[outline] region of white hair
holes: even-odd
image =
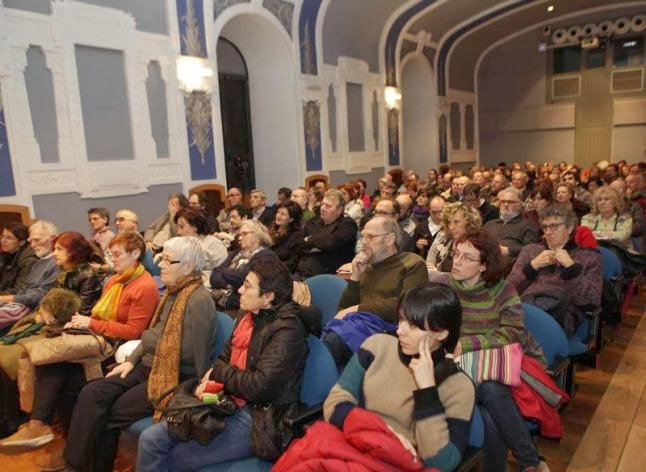
[[[58,230],[56,226],[52,223],[44,220],[38,220],[31,224],[30,229],[39,229],[43,232],[49,236],[54,236],[58,235]]]
[[[199,239],[186,236],[188,237],[174,237],[168,240],[164,243],[163,248],[172,250],[177,258],[183,263],[187,263],[192,265],[194,271],[202,271],[204,264],[204,257],[202,248]]]
[[[500,196],[505,193],[511,193],[517,196],[518,200],[522,202],[522,195],[521,191],[514,187],[506,187],[500,191],[498,195]]]

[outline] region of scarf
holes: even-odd
[[[231,351],[229,364],[236,367],[241,370],[245,370],[246,368],[248,350],[254,327],[253,315],[249,311],[242,319],[234,331],[231,343]],[[240,407],[244,406],[247,402],[243,399],[235,396],[233,398],[237,405]]]
[[[135,280],[146,271],[142,264],[137,264],[137,266],[129,268],[122,273],[114,276],[114,283],[101,297],[94,306],[91,311],[91,317],[95,319],[107,321],[115,320],[117,316],[118,307],[124,287]]]
[[[155,404],[155,410],[154,417],[155,421],[159,421],[162,413],[172,395],[167,395],[179,382],[179,374],[183,325],[183,320],[188,299],[192,293],[202,285],[202,278],[201,273],[192,273],[180,279],[176,284],[168,286],[153,316],[150,326],[155,326],[159,319],[169,296],[173,294],[178,293],[169,313],[162,333],[156,347],[151,371],[149,377],[147,387],[148,399]],[[164,396],[157,404],[156,401]]]

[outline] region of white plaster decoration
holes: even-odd
[[[53,0],[50,16],[16,9],[0,8],[0,75],[5,77],[3,82],[8,129],[13,129],[10,140],[18,200],[32,206],[31,195],[78,191],[84,198],[142,193],[152,184],[182,182],[187,188],[188,160],[186,153],[182,96],[177,91],[174,60],[180,46],[172,19],[176,18],[174,0],[168,0],[170,35],[137,31],[132,16],[120,10],[67,0]],[[75,56],[76,44],[122,51],[128,93],[134,160],[92,163],[87,160]],[[59,139],[59,163],[43,164],[40,160],[40,151],[34,135],[24,80],[25,52],[30,45],[41,47],[52,75]],[[152,59],[159,63],[166,86],[170,158],[157,162],[154,141],[151,134],[145,86],[147,65]]]

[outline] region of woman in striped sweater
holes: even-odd
[[[502,278],[504,271],[503,260],[498,242],[486,230],[466,235],[456,246],[453,256],[453,266],[450,274],[437,272],[430,274],[432,281],[446,284],[455,290],[461,301],[463,313],[460,338],[455,351],[456,356],[466,352],[502,347],[508,344],[521,343],[524,353],[545,362],[541,349],[525,329],[521,301],[513,286]],[[510,448],[522,471],[548,471],[547,465],[541,461],[521,416],[513,400],[508,386],[494,381],[486,381],[478,385],[476,397],[485,421],[485,445],[486,451],[485,470],[497,471],[506,469],[506,450]]]

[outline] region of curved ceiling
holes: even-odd
[[[465,31],[463,36],[457,41],[451,52],[447,69],[448,75],[449,88],[470,92],[474,92],[474,71],[478,60],[482,53],[491,45],[504,38],[538,23],[546,22],[555,23],[559,21],[559,17],[579,12],[583,14],[596,7],[604,7],[617,6],[613,13],[605,12],[603,16],[620,14],[628,8],[630,3],[623,0],[556,0],[548,3],[555,6],[554,12],[548,12],[546,6],[547,2],[538,2],[527,7],[517,9],[506,15],[493,19],[480,28],[469,31]],[[645,7],[646,2],[642,2]]]
[[[363,60],[367,62],[371,71],[379,72],[379,44],[382,31],[388,19],[395,10],[408,1],[406,0],[355,0],[331,0],[326,12],[323,25],[322,40],[323,61],[328,64],[336,65],[340,56],[346,56]]]

